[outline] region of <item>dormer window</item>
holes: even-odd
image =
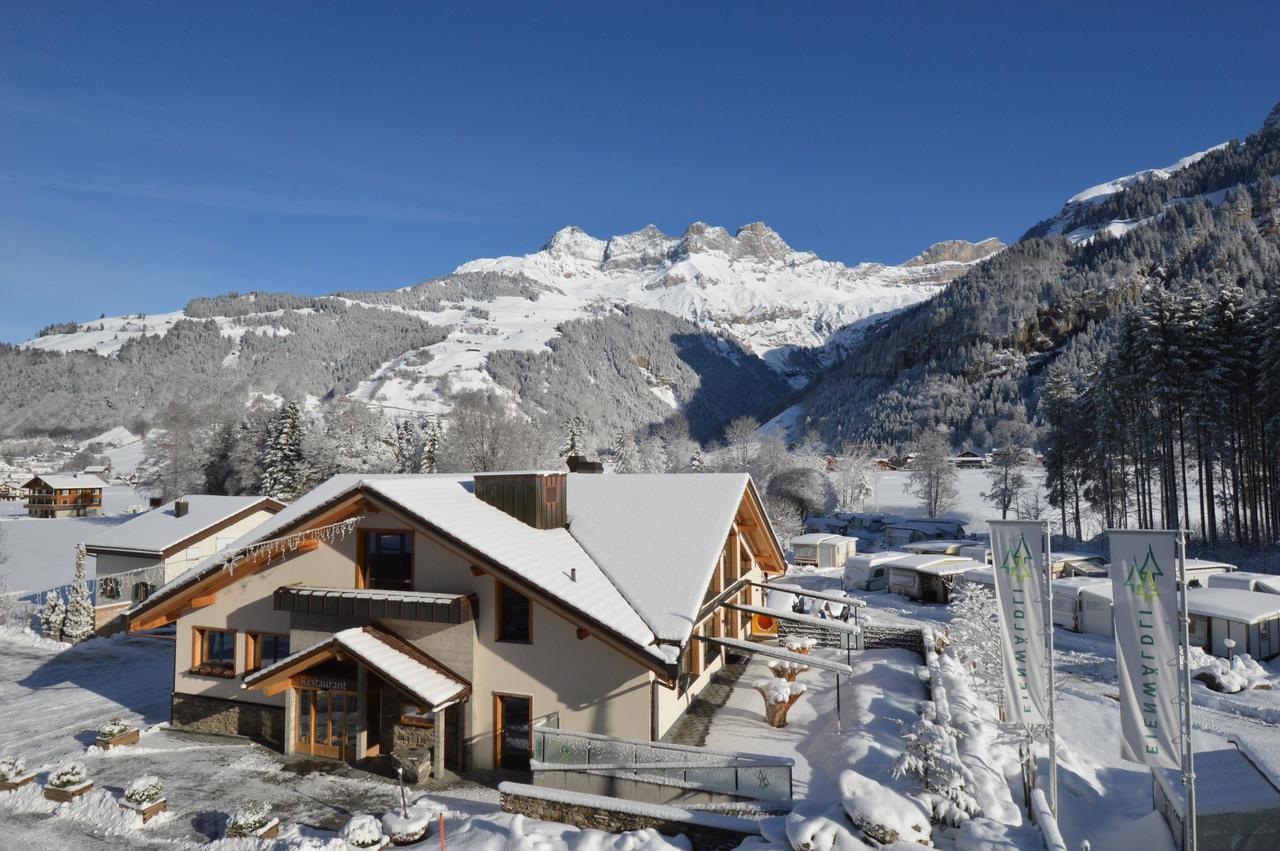
[[[413,589],[413,533],[401,531],[367,531],[362,539],[363,549],[357,586],[370,589],[406,591]]]

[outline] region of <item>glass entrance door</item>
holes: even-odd
[[[357,759],[356,737],[359,730],[356,693],[331,689],[318,689],[298,688],[297,693],[297,712],[295,732],[295,750],[325,757],[347,760]]]

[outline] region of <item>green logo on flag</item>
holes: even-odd
[[[1012,549],[1005,552],[999,569],[1003,571],[1016,583],[1023,583],[1029,575],[1029,566],[1033,559],[1032,554],[1025,540],[1025,535],[1020,535],[1017,543]]]
[[[1140,566],[1135,558],[1129,565],[1124,584],[1132,593],[1143,598],[1144,602],[1149,605],[1152,601],[1161,597],[1156,580],[1163,575],[1163,571],[1160,567],[1151,547],[1149,545],[1148,552]]]

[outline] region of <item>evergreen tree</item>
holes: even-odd
[[[705,471],[705,467],[703,455],[701,447],[695,444],[689,463],[688,468],[690,472],[699,473]]]
[[[41,618],[41,626],[43,634],[51,640],[62,640],[66,618],[66,609],[61,596],[57,591],[46,592]]]
[[[442,424],[440,418],[434,414],[425,418],[421,428],[421,472],[435,474],[438,470],[444,437]]]
[[[394,429],[394,437],[395,471],[399,473],[422,473],[422,458],[423,440],[418,424],[410,418],[401,418],[396,421]]]
[[[304,466],[302,414],[297,402],[287,401],[268,423],[261,458],[261,483],[264,495],[287,501],[295,499],[305,489],[306,477]]]
[[[972,774],[961,762],[956,744],[954,731],[935,721],[931,703],[926,702],[920,717],[910,724],[900,723],[901,732],[905,745],[904,751],[895,761],[891,773],[896,778],[911,776],[919,780],[924,792],[922,799],[931,809],[934,821],[955,826],[981,813],[978,803],[970,790],[975,784]]]
[[[94,608],[89,589],[86,568],[87,555],[85,545],[81,543],[76,546],[74,571],[70,591],[70,595],[65,614],[65,622],[62,630],[64,639],[75,643],[86,640],[94,635]]]
[[[619,429],[615,435],[612,445],[613,471],[617,473],[631,473],[637,471],[637,448],[634,440],[628,431]]]
[[[559,457],[582,456],[586,454],[584,434],[586,430],[586,422],[583,417],[575,415],[566,419],[563,424],[565,431],[565,439],[558,453]]]

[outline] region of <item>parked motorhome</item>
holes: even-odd
[[[1061,578],[1082,575],[1107,576],[1106,563],[1106,558],[1100,554],[1063,551],[1065,552],[1051,552],[1052,572],[1054,578]]]
[[[1213,750],[1198,750],[1195,755],[1196,785],[1196,847],[1210,851],[1227,848],[1233,851],[1273,851],[1280,846],[1280,776],[1269,737],[1258,738],[1255,745],[1247,736],[1237,736],[1232,739],[1236,746]],[[1176,769],[1152,768],[1153,804],[1164,819],[1178,847],[1182,847],[1186,793],[1181,771]]]
[[[431,753],[433,770],[529,770],[535,725],[552,718],[561,730],[643,741],[661,740],[724,663],[724,640],[746,638],[750,618],[729,604],[759,605],[764,578],[785,571],[783,555],[750,477],[744,474],[607,475],[553,472],[494,472],[463,475],[340,475],[329,479],[250,532],[161,588],[127,613],[131,630],[174,626],[172,727],[205,734],[236,730],[290,754],[357,762],[375,756]]]
[[[887,589],[889,584],[889,573],[891,564],[895,561],[911,554],[899,551],[885,551],[881,552],[852,556],[846,564],[841,583],[843,590],[854,590],[877,591]]]
[[[1193,588],[1187,595],[1187,609],[1190,616],[1190,642],[1213,655],[1226,658],[1233,654],[1246,653],[1258,660],[1268,660],[1280,655],[1280,595],[1225,588]],[[1228,648],[1226,644],[1227,639],[1234,640],[1234,647]]]
[[[955,554],[966,557],[983,564],[992,564],[992,551],[987,545],[979,545],[969,544],[960,548]]]
[[[1111,579],[1104,577],[1075,576],[1052,580],[1053,596],[1053,618],[1054,624],[1076,632],[1082,632],[1085,604],[1082,592],[1087,589],[1109,584]]]
[[[1234,572],[1210,574],[1204,584],[1210,588],[1230,588],[1257,592],[1261,593],[1280,594],[1280,576],[1269,574],[1247,571],[1232,571]]]
[[[812,533],[793,537],[791,543],[795,564],[829,568],[843,568],[850,557],[856,553],[856,539],[839,535]]]
[[[1080,618],[1080,632],[1112,637],[1114,633],[1113,612],[1113,587],[1110,580],[1082,588],[1079,592]]]
[[[902,548],[909,544],[926,540],[958,539],[964,537],[965,529],[962,522],[953,520],[933,519],[924,520],[904,520],[886,524],[884,528],[884,538],[886,546],[893,548]]]
[[[950,603],[953,588],[967,571],[982,566],[970,559],[947,555],[912,554],[890,563],[889,590],[915,600],[930,603]]]
[[[988,586],[994,588],[995,582],[994,570],[990,565],[969,569],[962,577],[965,581]]]

